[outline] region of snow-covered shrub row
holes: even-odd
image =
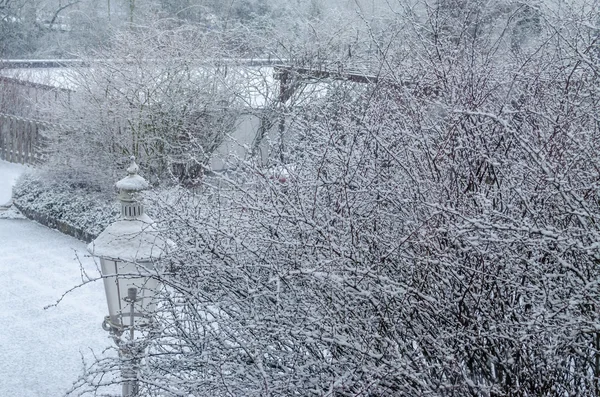
[[[406,8],[392,21],[363,40],[372,44],[373,52],[360,54],[379,64],[378,80],[361,93],[349,93],[343,85],[306,107],[285,109],[288,137],[268,171],[248,161],[236,176],[222,178],[223,184],[205,183],[195,194],[182,189],[176,199],[154,204],[161,229],[177,245],[159,268],[164,287],[155,329],[147,335],[139,376],[143,396],[540,396],[595,395],[600,389],[600,206],[600,163],[598,25],[600,8],[597,2],[572,2],[569,8],[544,6],[537,2],[437,1]],[[119,363],[103,358],[82,377],[81,390],[102,386],[104,372],[118,371]],[[285,170],[285,178],[273,177],[269,170]]]
[[[49,176],[47,172],[39,170],[33,170],[22,175],[13,189],[13,200],[19,208],[37,214],[42,218],[47,217],[53,225],[60,222],[83,231],[92,236],[98,235],[106,226],[120,215],[120,209],[113,193],[109,194],[90,184],[82,183],[79,177],[77,182],[68,179],[56,180]]]

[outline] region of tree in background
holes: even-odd
[[[0,44],[0,57],[4,58],[13,57],[19,57],[21,54],[31,52],[35,46],[35,42],[39,36],[39,32],[36,26],[35,8],[30,2],[22,0],[4,0],[0,2],[0,36],[2,40]]]
[[[257,31],[248,30],[253,26],[232,21],[230,26],[212,30],[206,21],[191,23],[182,19],[166,18],[148,15],[144,24],[130,25],[127,30],[115,29],[110,40],[102,45],[97,43],[78,57],[86,61],[86,66],[67,70],[67,78],[76,91],[59,109],[47,109],[62,123],[52,131],[56,138],[51,169],[80,179],[101,181],[112,176],[121,166],[120,160],[134,154],[155,180],[193,181],[199,178],[215,150],[236,127],[240,113],[255,114],[261,121],[259,136],[250,151],[266,144],[271,130],[286,117],[295,117],[287,108],[295,107],[311,95],[306,91],[315,91],[298,79],[293,82],[294,89],[288,100],[281,101],[273,70],[248,64],[246,57],[265,56],[296,66],[342,69],[349,56],[348,42],[356,39],[357,32],[343,14],[336,19],[346,24],[333,28],[323,21],[298,20],[297,24],[302,28],[290,36],[279,34],[279,26],[269,22],[257,27]],[[366,63],[357,49],[354,64],[364,68]],[[313,45],[298,44],[305,33]],[[326,54],[336,54],[328,59]]]
[[[133,25],[143,26],[146,22],[162,18],[168,18],[184,23],[199,24],[207,31],[218,32],[229,38],[221,42],[231,50],[247,57],[263,57],[280,53],[283,48],[273,49],[274,39],[265,42],[264,38],[274,35],[287,38],[283,44],[290,45],[292,37],[299,45],[306,30],[315,28],[314,33],[324,28],[317,26],[310,27],[311,23],[324,24],[328,21],[342,21],[341,26],[355,24],[356,19],[367,18],[373,23],[386,13],[384,1],[360,1],[353,5],[343,1],[282,2],[275,0],[238,0],[230,2],[203,0],[169,1],[165,0],[141,1],[108,0],[104,1],[80,0],[5,0],[0,3],[0,27],[8,40],[3,41],[4,48],[0,56],[6,58],[74,58],[83,50],[100,49],[108,43],[111,31],[118,30],[125,32]],[[284,51],[294,51],[289,47]]]

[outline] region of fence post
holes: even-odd
[[[23,119],[19,120],[20,127],[16,131],[16,146],[17,150],[16,155],[16,162],[21,163],[22,163],[22,146],[24,131],[25,126],[25,122]]]
[[[41,153],[39,153],[41,146],[40,128],[40,124],[36,123],[34,129],[34,133],[32,137],[32,164],[37,163],[41,161]]]
[[[22,119],[21,122],[23,127],[19,129],[18,134],[19,134],[18,141],[18,162],[22,164],[24,163],[24,147],[26,132],[27,124],[28,124],[26,120]]]
[[[5,160],[5,147],[6,149],[5,141],[6,119],[4,116],[0,116],[0,159]]]
[[[32,128],[33,122],[29,121],[31,122],[28,122],[27,131],[24,141],[24,148],[23,146],[24,154],[24,163],[30,163],[30,152],[31,142]]]
[[[11,117],[10,123],[10,127],[8,132],[9,140],[8,144],[9,152],[9,160],[10,162],[14,162],[14,149],[15,123],[15,119]]]

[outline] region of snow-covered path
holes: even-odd
[[[25,166],[19,164],[15,164],[7,162],[0,160],[0,206],[7,204],[11,198],[11,194],[12,186],[16,180],[26,168]]]
[[[26,219],[0,219],[0,396],[39,397],[62,396],[82,372],[82,355],[89,360],[92,348],[98,354],[112,343],[100,325],[107,308],[101,282],[87,284],[68,294],[57,307],[43,308],[54,303],[67,290],[81,283],[80,261],[83,269],[92,277],[98,275],[94,261],[87,254],[84,243]],[[0,192],[5,193],[14,179],[15,167],[0,160]]]

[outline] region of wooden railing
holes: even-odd
[[[0,113],[0,159],[14,163],[31,164],[35,164],[44,160],[44,154],[45,140],[42,132],[46,128],[47,124],[41,121],[26,119],[21,117]]]

